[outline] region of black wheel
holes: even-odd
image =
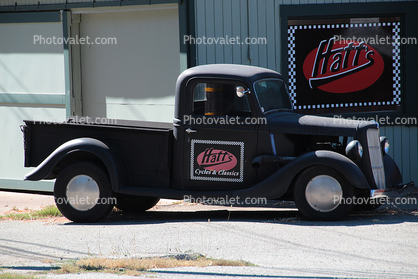
[[[153,207],[159,202],[160,198],[152,197],[139,196],[125,195],[119,194],[117,197],[117,202],[116,207],[121,210],[127,213],[138,213],[143,212]]]
[[[75,222],[85,223],[86,222],[95,222],[102,219],[108,215],[114,206],[116,202],[111,189],[111,185],[107,173],[95,164],[90,162],[77,162],[68,166],[61,172],[56,180],[54,187],[54,191],[55,203],[62,214],[67,218]]]
[[[327,221],[338,220],[342,218],[352,210],[354,205],[353,200],[355,193],[353,186],[338,172],[336,170],[329,167],[319,165],[317,166],[309,167],[300,174],[295,182],[294,195],[294,199],[297,206],[302,215],[312,220],[320,220]]]

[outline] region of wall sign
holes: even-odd
[[[243,182],[243,176],[244,172],[243,168],[244,152],[244,142],[201,140],[193,139],[191,141],[190,178],[194,180],[221,181],[230,182]]]
[[[401,103],[401,78],[400,45],[397,40],[400,36],[400,17],[325,19],[307,20],[288,20],[288,33],[289,91],[295,110],[308,114],[325,113],[346,113],[380,111],[399,111]]]

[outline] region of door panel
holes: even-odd
[[[218,82],[204,82],[196,83],[190,93],[191,99],[192,113],[186,122],[185,139],[185,151],[186,156],[184,160],[185,170],[184,187],[189,189],[224,190],[247,188],[255,183],[255,173],[251,166],[251,162],[256,155],[257,139],[257,124],[246,124],[251,116],[251,112],[248,95],[237,97],[235,90],[241,84]]]

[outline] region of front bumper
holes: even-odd
[[[371,199],[380,198],[400,198],[412,193],[416,193],[418,192],[418,188],[414,185],[414,182],[409,182],[409,183],[391,188],[385,189],[375,189],[370,191],[370,197]]]

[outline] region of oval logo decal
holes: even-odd
[[[324,91],[332,93],[346,93],[359,91],[368,87],[375,83],[383,73],[384,67],[384,61],[380,54],[372,47],[363,42],[353,41],[349,42],[339,41],[335,42],[335,38],[332,38],[327,41],[323,40],[316,49],[312,50],[305,59],[303,65],[303,72],[305,77],[308,81],[311,88],[317,88]]]
[[[210,148],[206,148],[206,150],[197,156],[197,163],[202,167],[207,170],[213,171],[228,170],[233,169],[237,164],[237,158],[233,154],[228,151],[217,149]]]

